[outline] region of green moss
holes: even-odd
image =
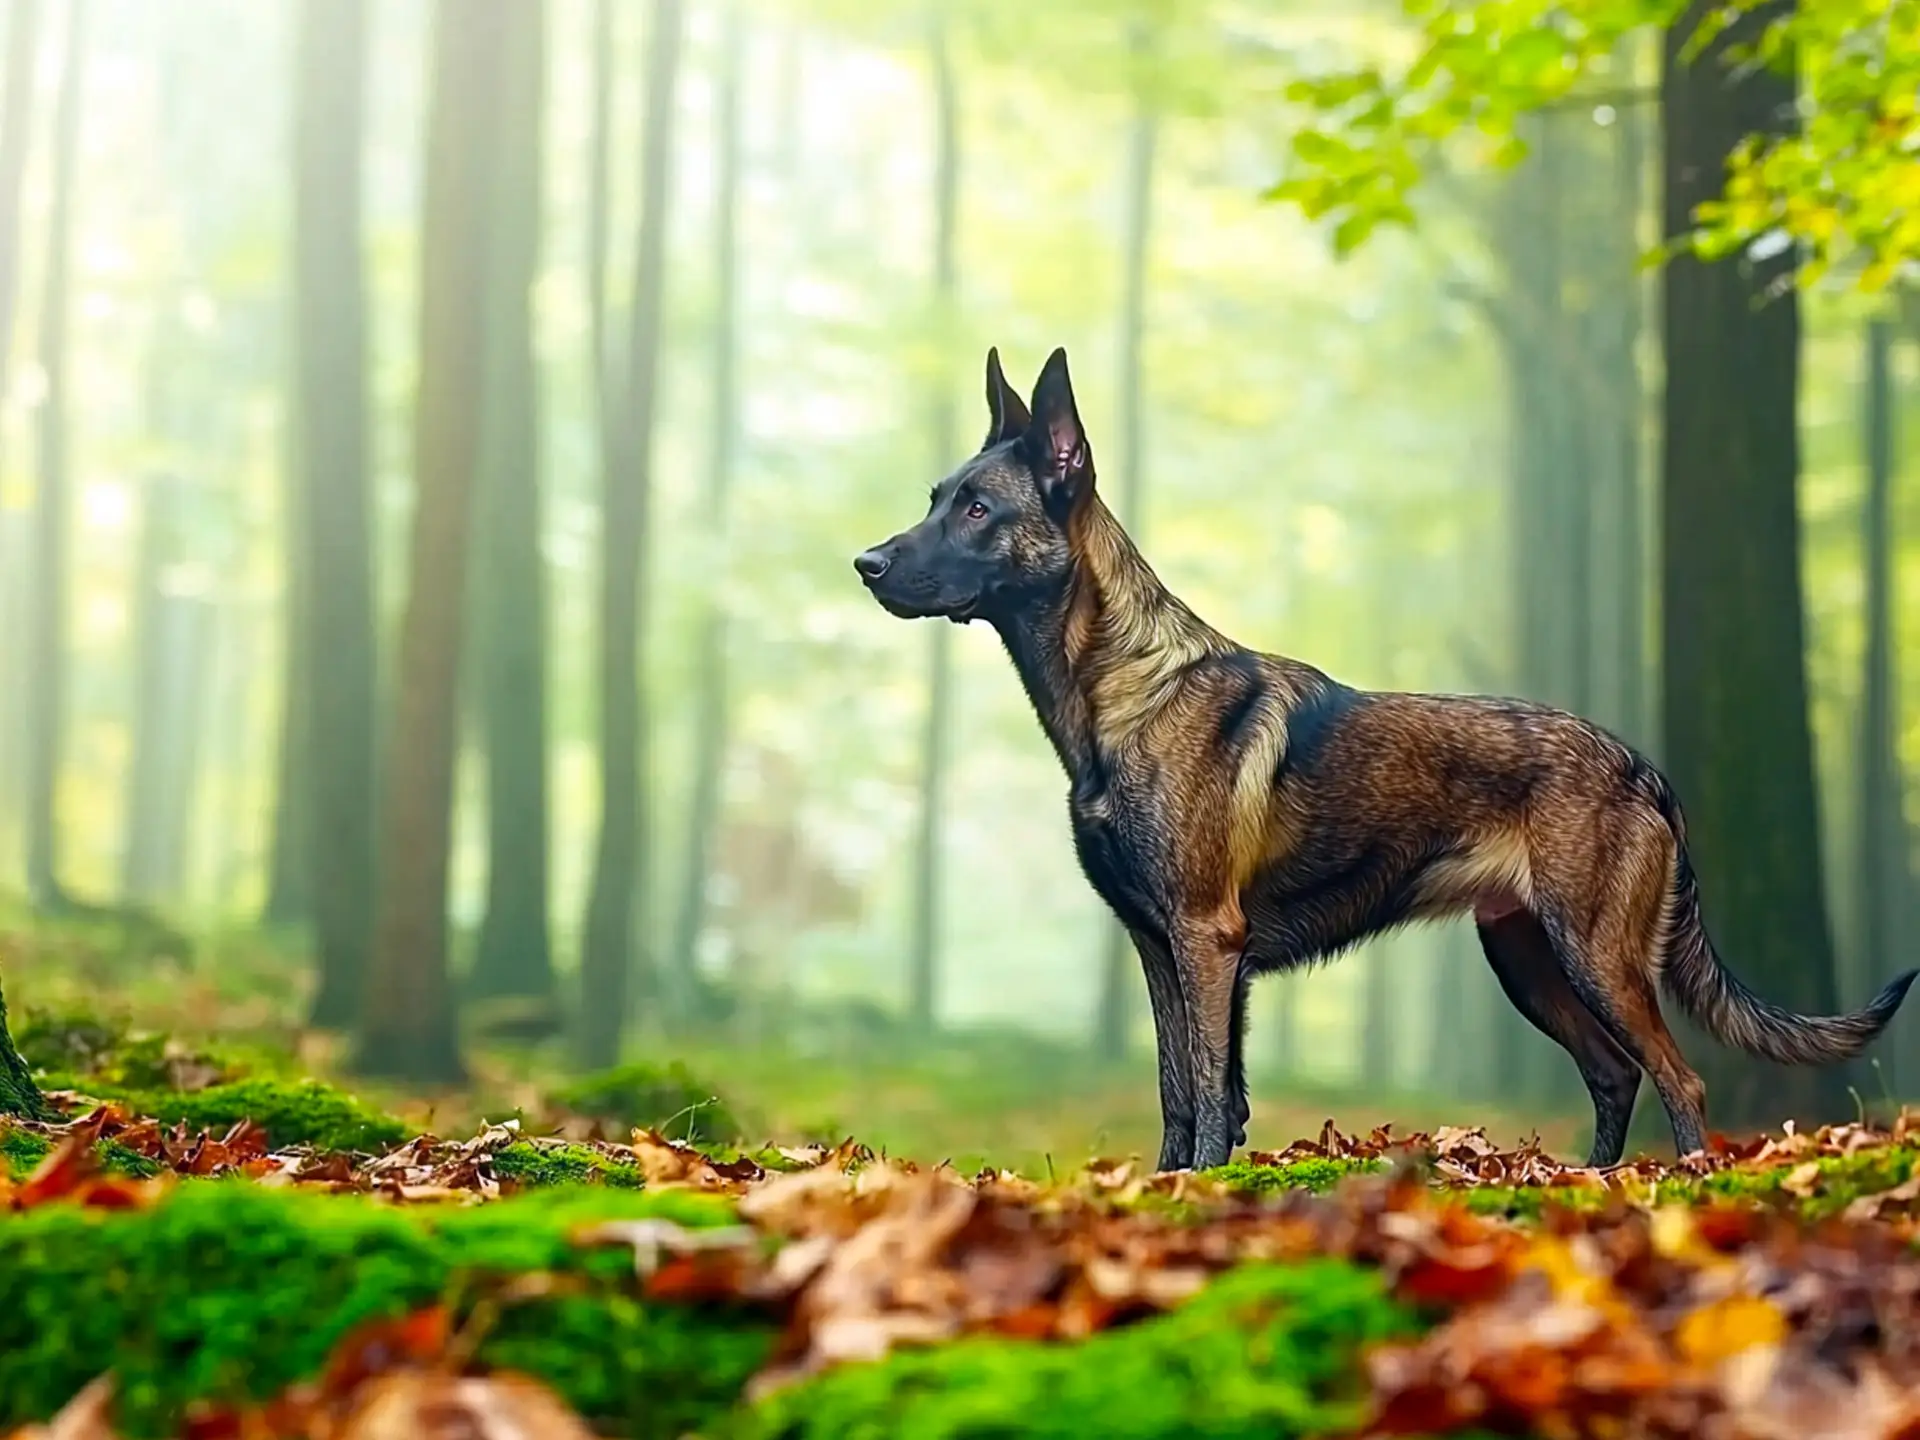
[[[643,1183],[643,1177],[637,1165],[618,1163],[585,1146],[517,1141],[493,1155],[495,1175],[529,1186],[551,1186],[569,1184],[601,1183],[619,1188],[638,1189]]]
[[[678,1060],[665,1066],[632,1063],[583,1077],[553,1092],[554,1101],[577,1114],[630,1127],[652,1127],[673,1140],[731,1141],[741,1135],[740,1125],[709,1085],[699,1082]]]
[[[320,1148],[377,1151],[406,1139],[411,1131],[402,1121],[367,1106],[353,1096],[321,1082],[254,1078],[187,1092],[146,1091],[108,1087],[102,1098],[116,1099],[132,1113],[150,1116],[167,1124],[184,1123],[193,1128],[221,1131],[245,1117],[264,1127],[270,1145],[280,1147],[308,1143]]]
[[[1786,1179],[1800,1167],[1790,1166],[1764,1171],[1724,1171],[1697,1182],[1663,1182],[1659,1192],[1662,1200],[1689,1201],[1704,1197],[1725,1200],[1745,1200],[1787,1205],[1809,1219],[1822,1219],[1839,1213],[1857,1199],[1893,1189],[1912,1177],[1919,1154],[1903,1145],[1861,1151],[1852,1155],[1824,1157],[1814,1162],[1818,1171],[1810,1192],[1802,1195],[1786,1189]]]
[[[39,1134],[7,1127],[0,1123],[0,1172],[14,1179],[25,1178],[52,1150],[52,1142]],[[143,1179],[159,1172],[158,1163],[111,1140],[95,1142],[94,1152],[103,1169],[110,1173]]]
[[[471,1208],[391,1208],[358,1200],[217,1183],[183,1186],[153,1211],[105,1213],[55,1205],[0,1219],[0,1431],[51,1415],[108,1361],[115,1369],[122,1429],[135,1437],[173,1433],[186,1401],[261,1399],[318,1370],[340,1337],[355,1324],[444,1300],[463,1312],[490,1287],[516,1276],[558,1273],[571,1291],[506,1306],[480,1346],[480,1362],[523,1369],[544,1377],[592,1421],[625,1436],[676,1437],[725,1409],[764,1357],[772,1334],[767,1320],[736,1311],[647,1306],[633,1298],[630,1254],[619,1247],[577,1249],[569,1235],[586,1219],[655,1215],[696,1226],[727,1219],[725,1204],[694,1195],[640,1196],[602,1189],[558,1191]]]
[[[12,1178],[19,1178],[30,1172],[50,1151],[52,1142],[37,1134],[7,1127],[0,1127],[0,1172]]]
[[[1070,1345],[978,1338],[838,1370],[772,1398],[737,1419],[721,1434],[763,1440],[953,1440],[963,1437],[1113,1437],[1117,1440],[1157,1440],[1161,1437],[1283,1437],[1348,1433],[1365,1418],[1358,1357],[1365,1344],[1415,1332],[1416,1318],[1389,1298],[1379,1275],[1339,1262],[1321,1261],[1303,1265],[1246,1267],[1225,1277],[1179,1311]]]
[[[1375,1161],[1310,1158],[1281,1165],[1262,1165],[1239,1161],[1203,1172],[1205,1176],[1243,1194],[1262,1194],[1293,1189],[1305,1189],[1315,1193],[1324,1193],[1349,1175],[1375,1172],[1385,1168],[1383,1162]]]

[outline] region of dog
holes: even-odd
[[[1221,1166],[1244,1140],[1249,1111],[1242,1057],[1246,991],[1252,976],[1312,965],[1402,924],[1471,913],[1485,955],[1512,1005],[1575,1059],[1595,1109],[1589,1166],[1619,1162],[1643,1071],[1651,1077],[1682,1155],[1703,1148],[1705,1091],[1660,1015],[1659,985],[1716,1039],[1779,1063],[1827,1063],[1855,1056],[1888,1024],[1920,970],[1900,975],[1857,1013],[1805,1017],[1760,998],[1722,965],[1703,926],[1681,810],[1664,775],[1614,736],[1573,714],[1520,700],[1357,690],[1295,659],[1249,650],[1204,622],[1160,582],[1096,491],[1094,456],[1076,406],[1064,349],[1054,350],[1025,403],[1005,379],[996,349],[986,355],[987,434],[980,451],[932,488],[926,517],[852,562],[870,594],[892,616],[986,622],[998,632],[1070,783],[1068,808],[1077,856],[1088,881],[1129,932],[1145,971],[1156,1035],[1164,1171]]]

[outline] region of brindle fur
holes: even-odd
[[[1073,398],[1064,350],[1053,352],[1026,405],[1006,382],[995,351],[986,357],[990,427],[982,449],[934,488],[926,518],[854,562],[877,600],[895,616],[987,620],[1000,634],[1071,783],[1069,809],[1078,856],[1089,882],[1128,928],[1143,964],[1155,1023],[1164,1132],[1160,1168],[1213,1167],[1244,1142],[1249,1111],[1241,1056],[1247,982],[1256,974],[1303,967],[1407,922],[1472,913],[1487,959],[1514,1007],[1573,1056],[1593,1099],[1595,1127],[1589,1164],[1618,1162],[1643,1071],[1651,1076],[1683,1154],[1703,1146],[1704,1087],[1661,1018],[1657,983],[1718,1039],[1781,1063],[1823,1063],[1856,1055],[1893,1017],[1916,973],[1900,976],[1861,1011],[1837,1017],[1803,1017],[1758,998],[1721,965],[1703,928],[1681,812],[1665,779],[1643,758],[1599,727],[1566,712],[1517,700],[1359,691],[1298,660],[1247,650],[1201,620],[1159,582],[1095,491],[1094,459]]]

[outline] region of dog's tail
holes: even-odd
[[[1671,792],[1661,783],[1657,800],[1676,841],[1670,931],[1662,974],[1664,987],[1694,1020],[1721,1042],[1781,1064],[1823,1064],[1854,1058],[1881,1033],[1899,1009],[1920,970],[1909,970],[1888,983],[1865,1007],[1850,1013],[1830,1016],[1806,1016],[1758,996],[1722,963],[1703,924],[1697,881],[1687,852],[1683,819]]]

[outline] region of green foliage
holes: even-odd
[[[762,1362],[771,1336],[766,1321],[733,1312],[646,1307],[632,1298],[631,1256],[619,1246],[581,1251],[569,1236],[585,1220],[655,1215],[691,1226],[725,1222],[727,1206],[696,1195],[642,1197],[601,1190],[558,1192],[469,1209],[392,1209],[349,1198],[269,1191],[236,1182],[184,1186],[154,1210],[106,1213],[53,1205],[0,1220],[0,1429],[47,1417],[108,1363],[115,1371],[122,1428],[134,1437],[173,1433],[186,1401],[261,1399],[318,1370],[337,1341],[356,1324],[445,1300],[464,1316],[475,1302],[512,1278],[554,1272],[568,1283],[566,1293],[505,1305],[479,1349],[479,1361],[542,1375],[588,1417],[621,1435],[676,1436],[732,1403],[747,1375]]]
[[[1618,85],[1623,44],[1642,31],[1664,31],[1685,20],[1685,0],[1404,0],[1404,11],[1421,25],[1418,54],[1406,67],[1388,75],[1376,64],[1356,67],[1295,82],[1288,94],[1317,116],[1293,138],[1291,165],[1273,195],[1335,222],[1334,246],[1346,254],[1382,224],[1412,224],[1409,200],[1436,148],[1444,141],[1471,137],[1483,160],[1509,165],[1525,152],[1514,128],[1519,116],[1579,99],[1581,87],[1598,76]],[[1804,282],[1851,253],[1865,261],[1858,281],[1863,289],[1880,289],[1903,261],[1920,259],[1920,8],[1883,0],[1807,0],[1759,32],[1758,38],[1699,60],[1703,48],[1762,1],[1732,0],[1688,38],[1688,54],[1700,63],[1736,62],[1796,66],[1811,104],[1801,133],[1775,138],[1753,137],[1731,157],[1723,199],[1701,207],[1693,234],[1675,239],[1709,259],[1743,247],[1773,232],[1802,243]]]
[[[1381,1277],[1340,1262],[1321,1261],[1294,1267],[1254,1266],[1232,1273],[1174,1313],[1068,1346],[985,1338],[962,1340],[931,1351],[903,1352],[881,1363],[844,1368],[766,1401],[726,1433],[762,1440],[946,1440],[950,1437],[1188,1437],[1286,1437],[1350,1432],[1364,1416],[1357,1360],[1363,1345],[1414,1332],[1415,1317],[1388,1297]]]
[[[1245,1161],[1238,1161],[1204,1172],[1205,1176],[1241,1193],[1255,1195],[1302,1188],[1315,1193],[1324,1193],[1349,1175],[1374,1172],[1385,1168],[1383,1162],[1311,1158],[1282,1165],[1260,1165]]]
[[[737,1120],[710,1087],[697,1080],[678,1060],[663,1066],[637,1062],[590,1074],[555,1091],[554,1100],[580,1115],[631,1127],[651,1127],[676,1140],[733,1140],[741,1133]]]
[[[495,1175],[528,1186],[549,1186],[592,1183],[601,1183],[618,1188],[639,1189],[644,1179],[636,1165],[616,1163],[586,1146],[517,1141],[492,1156]]]

